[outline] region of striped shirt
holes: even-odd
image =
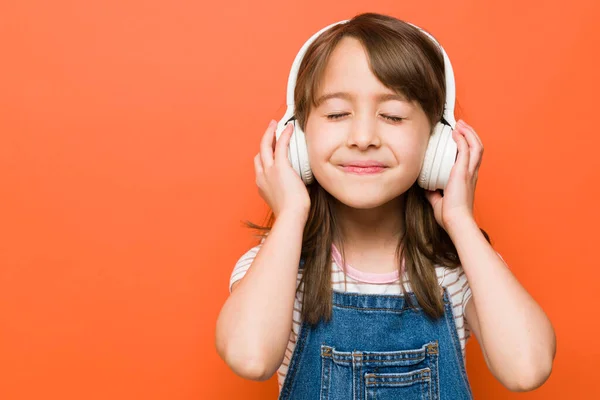
[[[332,245],[332,279],[333,291],[383,295],[398,295],[402,293],[398,271],[387,273],[368,273],[360,271],[347,264],[342,264],[340,254],[336,247]],[[462,267],[452,269],[442,266],[436,265],[435,268],[439,286],[447,288],[451,300],[454,318],[462,350],[463,360],[465,361],[465,350],[466,342],[471,334],[464,315],[465,306],[471,297],[471,291]],[[278,376],[279,390],[281,390],[295,346],[301,323],[302,298],[303,294],[302,287],[297,292],[294,304],[292,327],[284,359],[278,370]],[[237,262],[230,277],[229,291],[235,282],[242,278],[250,267],[260,248],[260,244],[248,250]],[[403,281],[406,291],[411,292],[410,285],[405,274]],[[297,288],[302,276],[302,272],[300,269],[297,278]]]

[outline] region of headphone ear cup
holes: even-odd
[[[291,137],[290,138],[288,149],[288,158],[294,171],[300,176],[301,176],[300,164],[298,157],[298,153],[296,144],[296,140],[294,136],[296,132],[293,132]],[[290,123],[293,125],[293,122]]]
[[[429,141],[424,160],[418,180],[418,185],[427,190],[434,191],[438,189],[444,190],[448,182],[451,170],[456,160],[457,154],[457,146],[452,137],[452,128],[448,125],[439,122],[435,127]]]
[[[309,164],[309,160],[307,146],[304,132],[300,128],[296,123],[296,119],[292,121],[294,131],[290,140],[290,145],[289,150],[290,160],[296,171],[306,185],[309,185],[314,179],[312,171]]]

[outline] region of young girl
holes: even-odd
[[[454,78],[448,57],[433,37],[413,25],[385,15],[367,13],[322,29],[303,46],[292,68],[288,85],[288,111],[278,125],[272,120],[264,134],[254,161],[257,187],[272,211],[266,227],[250,226],[264,230],[260,243],[240,258],[231,274],[230,295],[217,320],[216,345],[221,358],[240,376],[257,380],[269,379],[277,370],[281,399],[472,399],[465,367],[465,343],[474,332],[490,371],[504,386],[513,391],[529,391],[541,385],[550,375],[555,352],[555,331],[543,311],[511,273],[473,217],[474,192],[483,151],[481,140],[468,124],[454,121]]]

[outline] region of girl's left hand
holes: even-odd
[[[433,208],[436,221],[448,232],[449,228],[464,221],[474,220],[473,212],[474,194],[478,176],[478,171],[482,161],[483,147],[481,140],[472,128],[460,119],[456,125],[456,129],[452,131],[452,137],[457,144],[458,152],[457,159],[451,171],[443,196],[439,190],[433,191],[425,190],[425,195]]]

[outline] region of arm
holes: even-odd
[[[482,234],[474,220],[464,220],[448,229],[456,248],[472,292],[472,297],[465,308],[465,316],[480,345],[487,364],[491,372],[504,386],[513,391],[525,391],[532,390],[542,385],[550,375],[556,350],[555,332],[550,321],[541,308],[520,284]]]
[[[298,269],[305,218],[290,214],[282,214],[276,220],[270,232],[245,276],[233,285],[232,292],[222,308],[216,325],[216,346],[218,354],[236,374],[248,379],[265,380],[271,377],[283,361],[291,330]]]
[[[520,284],[484,237],[473,217],[474,194],[484,149],[481,140],[473,128],[460,119],[451,135],[457,145],[458,153],[443,194],[436,191],[426,191],[426,196],[433,208],[436,220],[447,232],[454,244],[471,289],[472,297],[465,309],[465,317],[480,344],[490,371],[504,386],[513,391],[525,391],[534,389],[544,383],[550,375],[556,349],[555,333],[551,323],[541,308]]]

